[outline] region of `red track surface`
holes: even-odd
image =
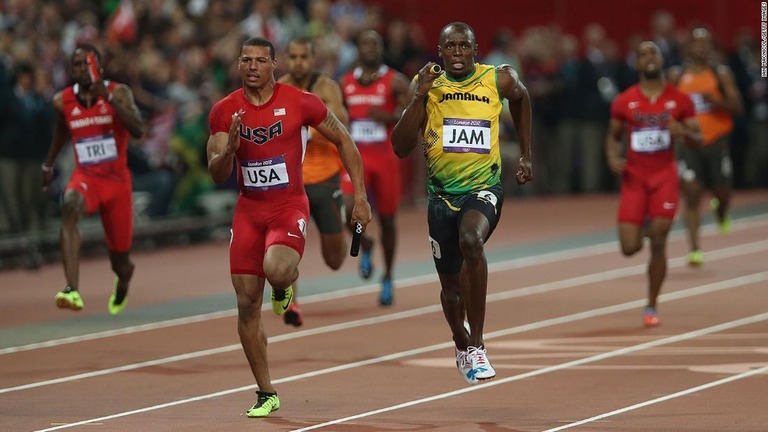
[[[632,258],[621,257],[615,242],[578,250],[491,264],[485,335],[488,352],[498,374],[495,381],[468,388],[455,370],[449,332],[439,308],[438,286],[430,263],[423,278],[399,279],[393,308],[377,307],[375,288],[337,297],[309,295],[313,278],[331,275],[320,261],[316,233],[312,232],[303,264],[305,326],[294,330],[265,309],[272,376],[283,406],[267,419],[255,420],[240,415],[254,402],[254,382],[238,343],[234,314],[202,320],[56,344],[47,348],[0,349],[0,412],[3,431],[59,430],[88,431],[280,431],[317,429],[324,431],[545,431],[561,427],[581,431],[763,431],[768,430],[768,268],[768,215],[735,220],[731,234],[719,236],[710,225],[704,229],[705,267],[696,269],[685,266],[686,241],[681,232],[671,236],[669,248],[670,266],[660,305],[661,328],[642,329],[640,315],[645,300],[647,249]],[[226,242],[136,254],[137,271],[127,312],[113,321],[127,320],[132,310],[230,292]],[[88,334],[88,319],[104,316],[112,277],[106,259],[84,261],[81,286],[87,308],[79,314],[55,309],[52,296],[64,280],[58,265],[37,271],[0,273],[4,300],[0,306],[1,329],[27,332],[30,324],[50,321],[62,326],[84,326],[80,334]],[[501,224],[488,246],[488,251],[539,244],[614,228],[616,196],[507,201]],[[429,261],[424,211],[406,211],[400,219],[400,263]],[[738,208],[768,202],[766,192],[741,193],[734,204]],[[355,273],[356,260],[349,259],[340,272]]]

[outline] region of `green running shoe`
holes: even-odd
[[[726,234],[730,232],[731,228],[731,221],[730,217],[726,214],[721,220],[719,217],[719,212],[718,212],[720,204],[718,198],[712,198],[710,201],[710,210],[712,211],[718,226],[718,229],[721,234]]]
[[[702,251],[697,249],[696,250],[692,250],[688,255],[688,264],[691,266],[699,266],[703,265],[704,261],[704,257]]]
[[[127,293],[123,298],[121,303],[116,303],[117,287],[119,280],[116,276],[115,280],[113,292],[109,299],[108,306],[109,313],[114,316],[119,314],[125,309],[127,302]]]
[[[84,304],[82,299],[78,291],[74,290],[67,286],[65,289],[59,292],[55,295],[55,299],[57,307],[64,309],[69,309],[75,311],[79,311],[83,309]]]
[[[272,305],[273,310],[276,315],[281,316],[287,311],[293,300],[294,295],[293,291],[292,286],[288,286],[285,290],[280,290],[272,289],[271,299]]]
[[[260,391],[257,391],[257,400],[253,407],[246,411],[246,416],[250,418],[257,418],[266,417],[273,411],[277,411],[280,407],[280,402],[276,393],[268,393]]]

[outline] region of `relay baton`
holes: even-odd
[[[440,65],[436,64],[435,64],[430,68],[430,72],[434,74],[438,74],[442,72]]]
[[[89,50],[86,54],[86,62],[88,66],[89,74],[93,84],[94,83],[101,79],[100,78],[100,72],[96,60],[94,53]]]
[[[361,238],[363,231],[363,225],[359,222],[355,222],[350,251],[350,256],[354,257],[358,256]]]

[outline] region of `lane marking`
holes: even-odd
[[[559,364],[501,379],[495,379],[491,382],[431,396],[338,419],[294,430],[291,432],[302,432],[321,428],[393,411],[464,394],[516,381],[589,363],[595,362],[646,349],[677,342],[758,322],[768,320],[768,312],[693,331],[603,353],[588,357]],[[762,368],[752,371],[751,375],[762,372]]]
[[[234,308],[227,310],[203,314],[105,331],[0,349],[0,355],[45,348],[129,334],[235,316],[237,312]],[[617,251],[617,241],[611,241],[587,247],[577,248],[502,261],[488,264],[488,272],[492,273],[512,269],[540,265],[567,260],[599,255]],[[354,288],[328,293],[315,294],[302,297],[302,302],[307,304],[378,292],[380,288],[378,284],[368,284]],[[396,289],[437,282],[438,278],[435,272],[426,275],[397,279],[396,284]],[[740,219],[732,222],[732,231],[755,228],[768,224],[764,214]],[[719,233],[714,224],[703,225],[701,231],[702,237]],[[677,231],[670,234],[670,240],[685,239],[683,231]],[[266,311],[272,308],[270,304],[264,304],[261,310]],[[712,261],[712,252],[707,251],[707,260]],[[684,257],[670,259],[677,262],[684,261]]]
[[[230,345],[120,366],[4,388],[0,388],[0,394],[52,385],[155,366],[241,350],[241,344]],[[643,265],[637,265],[577,277],[520,288],[488,295],[486,302],[491,303],[512,298],[561,290],[598,282],[602,282],[645,272],[647,267]],[[421,316],[428,313],[442,312],[441,305],[431,305],[424,307],[385,315],[351,321],[269,337],[267,342],[271,344],[365,326]],[[717,250],[708,253],[708,260],[713,261],[758,252],[768,249],[768,240]],[[670,260],[669,266],[674,267],[687,265],[686,257]],[[660,298],[672,298],[677,293],[688,291],[685,290],[663,294]],[[491,332],[484,336],[488,338],[499,332]]]
[[[484,338],[488,340],[499,337],[577,321],[623,311],[634,309],[645,305],[645,299],[639,299],[633,301],[537,322],[518,326],[486,334]],[[345,364],[273,380],[273,384],[280,384],[310,378],[404,358],[453,347],[453,341],[399,352],[378,357]],[[39,430],[35,432],[46,432],[84,425],[94,422],[100,422],[204,400],[225,396],[236,393],[255,390],[259,387],[255,384],[229,389],[185,399],[181,399],[166,403],[81,421],[51,428]],[[660,295],[660,300],[669,301],[732,288],[768,280],[768,271],[725,281],[717,282],[710,284],[672,293]],[[652,341],[635,346],[655,346]],[[575,366],[579,360],[563,363]],[[495,385],[495,381],[481,386]],[[479,387],[470,387],[475,389]]]
[[[753,376],[764,373],[768,373],[768,365],[755,369],[698,386],[667,395],[602,414],[547,430],[543,432],[553,432],[560,431],[620,414],[648,406],[684,396]]]

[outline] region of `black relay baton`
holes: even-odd
[[[355,222],[350,251],[350,256],[354,257],[358,256],[361,238],[363,230],[362,224],[358,222]]]

